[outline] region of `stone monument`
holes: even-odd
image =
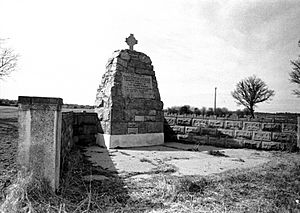
[[[133,50],[133,47],[137,42],[132,33],[125,41],[129,45],[129,49],[115,51],[106,65],[106,71],[103,76],[97,92],[95,104],[95,110],[100,121],[102,132],[97,133],[97,144],[105,144],[107,148],[125,147],[146,146],[156,145],[164,143],[163,125],[163,103],[160,98],[157,82],[153,68],[151,59],[146,54]]]

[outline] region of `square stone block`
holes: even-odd
[[[285,145],[279,142],[262,142],[262,146],[261,144],[262,149],[267,150],[283,150],[285,149]]]
[[[189,142],[190,140],[190,138],[188,134],[179,134],[178,133],[177,138],[178,141],[182,141]]]
[[[217,129],[218,132],[220,136],[227,137],[232,137],[233,139],[234,135],[234,130],[228,129]]]
[[[224,127],[227,129],[234,129],[238,130],[242,129],[242,121],[225,121]]]
[[[262,142],[260,141],[248,140],[244,140],[244,142],[245,148],[256,149],[260,149],[262,146]]]
[[[283,123],[282,126],[282,132],[297,132],[297,124],[285,123]]]
[[[250,131],[257,131],[261,130],[261,124],[258,122],[244,122],[243,125],[243,130]]]
[[[254,131],[253,134],[253,140],[266,141],[271,141],[271,132],[259,131]]]
[[[283,143],[291,142],[292,140],[293,135],[291,133],[281,132],[273,132],[272,135],[272,141],[279,142],[285,142]]]
[[[201,128],[201,134],[203,135],[207,135],[216,136],[217,134],[217,129],[213,128]]]
[[[242,138],[251,140],[252,138],[252,131],[237,130],[235,132],[235,137],[238,138]]]
[[[187,127],[189,126],[185,127],[185,133],[188,134],[190,133],[199,134],[201,133],[201,131],[200,127]]]
[[[189,118],[177,118],[177,125],[186,126],[190,126],[191,124],[191,120],[193,119]]]
[[[208,127],[208,120],[206,119],[194,119],[192,121],[192,125],[194,126],[203,127],[206,128],[204,127]]]
[[[172,130],[177,134],[178,133],[184,134],[185,132],[185,127],[183,126],[171,126]]]
[[[208,122],[208,126],[214,128],[222,128],[224,124],[224,121],[222,120],[209,120]]]
[[[282,127],[281,123],[262,123],[262,130],[264,131],[279,132],[281,131]]]
[[[165,123],[166,123],[171,126],[176,125],[176,117],[164,117],[164,119]]]

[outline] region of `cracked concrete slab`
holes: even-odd
[[[253,167],[268,162],[271,155],[271,153],[264,151],[245,149],[225,149],[208,146],[197,147],[199,151],[191,151],[195,145],[190,144],[174,143],[166,143],[163,145],[148,147],[141,147],[121,149],[112,149],[108,150],[105,148],[94,146],[85,148],[85,154],[88,160],[96,167],[100,167],[110,172],[117,172],[119,176],[124,177],[149,178],[152,175],[163,173],[168,173],[171,175],[181,176],[188,175],[206,175],[223,172],[228,170]],[[229,157],[214,156],[209,154],[209,150],[218,150]],[[96,175],[94,179],[98,179]]]

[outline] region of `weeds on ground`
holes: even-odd
[[[300,212],[300,165],[299,158],[294,154],[286,154],[277,157],[269,163],[259,168],[230,171],[217,175],[203,177],[197,176],[176,177],[166,173],[153,174],[152,178],[137,181],[131,178],[125,180],[112,175],[110,180],[87,182],[83,177],[93,172],[89,164],[82,157],[80,150],[75,150],[71,156],[72,167],[64,175],[58,195],[52,193],[45,181],[38,182],[29,186],[30,176],[18,177],[8,190],[5,202],[1,204],[0,212],[99,212],[220,212]]]

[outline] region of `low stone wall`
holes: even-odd
[[[81,112],[82,113],[75,112],[77,113],[73,113],[73,139],[75,144],[95,144],[96,140],[95,135],[99,132],[104,132],[101,130],[101,126],[98,120],[98,116],[97,113],[93,113]]]
[[[165,116],[164,130],[166,141],[178,140],[200,144],[237,148],[247,148],[283,150],[290,149],[297,146],[297,124],[293,123],[257,122],[253,121],[235,120],[217,119],[197,118],[173,116]]]
[[[91,144],[95,144],[96,142],[95,134],[97,133],[97,127],[101,125],[99,125],[98,118],[96,113],[76,112],[62,112],[61,137],[61,150],[60,159],[61,165],[60,170],[61,174],[69,166],[67,165],[73,162],[67,162],[67,157],[70,152],[75,144],[84,145]]]
[[[61,171],[63,171],[65,165],[65,161],[67,156],[71,150],[74,144],[73,139],[73,129],[74,117],[73,112],[63,112],[62,115],[62,120],[61,144]]]

